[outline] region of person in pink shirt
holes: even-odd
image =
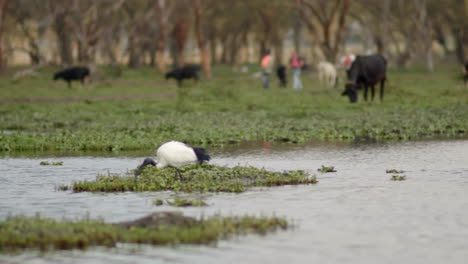
[[[293,76],[293,89],[297,90],[302,89],[303,89],[302,83],[300,78],[301,70],[301,69],[304,64],[303,60],[302,60],[296,52],[294,50],[290,60],[289,65],[291,69]]]
[[[270,51],[268,50],[267,49],[264,53],[264,54],[261,61],[261,65],[263,77],[263,87],[265,88],[269,88],[269,77],[272,72],[273,68],[273,58]]]

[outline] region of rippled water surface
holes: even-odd
[[[152,200],[173,198],[176,194],[170,192],[99,194],[55,191],[56,186],[80,180],[93,179],[99,173],[122,173],[137,166],[143,157],[82,157],[0,158],[0,220],[10,215],[32,215],[38,212],[44,216],[60,218],[65,216],[70,218],[86,216],[100,217],[110,222],[132,220],[152,212],[171,210],[194,216],[219,214],[228,215],[241,215],[245,214],[286,216],[296,226],[293,230],[282,231],[264,236],[248,235],[220,242],[217,246],[183,246],[175,248],[121,246],[114,250],[96,249],[85,251],[60,251],[43,255],[31,252],[15,256],[0,255],[0,263],[289,263],[468,263],[468,140],[456,140],[363,145],[343,145],[329,144],[275,148],[241,148],[212,151],[213,163],[219,165],[251,165],[277,171],[301,169],[317,175],[319,183],[314,185],[254,189],[240,194],[204,194],[203,198],[210,206],[203,208],[177,208],[166,206],[156,207],[152,205]],[[391,174],[386,174],[385,169],[405,170],[406,181],[397,182],[390,181]],[[331,165],[338,169],[336,173],[321,174],[316,171],[322,165]],[[63,166],[39,166],[40,161],[64,161]]]

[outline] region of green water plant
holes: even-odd
[[[0,222],[0,253],[13,253],[28,249],[37,249],[41,251],[78,249],[83,250],[96,246],[114,247],[119,243],[124,243],[158,245],[201,244],[215,244],[218,240],[228,238],[234,235],[253,233],[262,235],[276,230],[288,228],[288,222],[284,218],[274,217],[256,217],[252,216],[232,217],[225,217],[217,216],[200,219],[184,216],[180,213],[168,212],[158,212],[133,221],[111,224],[103,221],[86,218],[75,220],[64,219],[59,220],[37,216],[31,217],[22,216],[10,217]]]
[[[41,165],[45,166],[50,165],[55,166],[59,166],[63,165],[63,162],[62,161],[56,162],[41,161],[40,164]]]
[[[390,180],[395,181],[401,181],[406,180],[406,176],[402,175],[392,175],[392,178],[391,176]]]
[[[388,169],[387,168],[386,173],[390,173],[397,174],[402,173],[405,171],[401,170],[392,169]]]
[[[333,167],[335,166],[326,166],[322,165],[321,168],[317,169],[317,171],[324,173],[332,172],[336,172],[335,168]]]
[[[202,200],[181,199],[180,199],[175,199],[171,201],[167,201],[169,205],[179,207],[191,207],[189,206],[198,207],[207,206],[208,204]]]
[[[120,175],[116,174],[98,175],[94,181],[78,181],[71,184],[70,189],[74,192],[116,192],[133,191],[137,192],[148,191],[160,191],[167,190],[187,192],[242,192],[251,187],[266,187],[286,185],[311,184],[318,183],[315,175],[311,176],[301,170],[296,170],[280,172],[274,172],[261,168],[237,166],[232,168],[207,164],[198,165],[194,164],[179,169],[184,176],[184,180],[174,177],[176,171],[171,168],[159,169],[149,166],[145,168],[141,174],[137,178],[132,174],[128,174]]]
[[[159,199],[157,199],[153,201],[153,205],[160,206],[164,204],[163,200]]]

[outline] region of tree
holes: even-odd
[[[202,20],[203,18],[202,9],[200,5],[200,0],[192,0],[193,7],[195,15],[195,22],[196,34],[201,61],[202,67],[205,74],[208,78],[211,78],[211,69],[209,56],[206,51],[205,39],[204,38],[202,26]]]
[[[0,0],[0,73],[4,71],[4,61],[3,42],[3,34],[5,26],[6,15],[9,2],[9,0]]]
[[[159,70],[164,73],[166,71],[165,62],[165,51],[168,37],[167,33],[168,25],[168,18],[170,11],[165,0],[154,0],[153,4],[153,8],[156,16],[156,21],[158,29],[157,34],[157,42],[156,59],[156,63]]]
[[[189,11],[189,6],[187,0],[177,0],[176,3],[174,15],[175,22],[172,33],[173,43],[172,48],[174,60],[175,64],[179,67],[185,66],[185,48],[187,43],[189,31],[189,26],[191,23],[191,17]]]
[[[319,46],[325,58],[329,61],[334,62],[338,53],[343,40],[345,31],[346,19],[349,13],[352,2],[351,0],[336,0],[332,1],[324,0],[318,0],[314,1],[310,0],[297,0],[296,3],[301,15],[302,19],[306,25],[311,35],[312,39],[319,41]]]

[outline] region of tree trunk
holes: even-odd
[[[211,60],[211,64],[213,65],[219,62],[217,60],[216,47],[216,35],[213,29],[210,33],[209,38],[210,54]]]
[[[221,64],[226,64],[228,61],[229,39],[226,35],[222,37],[221,41],[222,51],[220,61]]]
[[[208,79],[211,79],[211,68],[209,55],[207,54],[206,49],[205,40],[203,35],[202,22],[203,17],[202,10],[200,4],[200,0],[192,0],[193,5],[195,14],[195,24],[197,39],[198,46],[201,58],[201,62],[203,71],[204,71],[205,75]]]
[[[0,73],[2,73],[5,69],[5,61],[3,49],[3,36],[6,13],[9,2],[9,0],[0,0]]]
[[[184,53],[187,40],[188,32],[188,18],[182,14],[177,18],[176,23],[174,29],[175,53],[175,62],[178,67],[181,67],[185,65],[185,55]]]
[[[389,25],[390,21],[389,17],[390,13],[390,0],[383,0],[382,2],[383,16],[381,27],[381,31],[380,38],[381,42],[380,48],[378,45],[378,53],[384,56],[387,56],[387,48],[389,41],[389,37],[388,39],[389,33]]]
[[[131,68],[137,68],[140,66],[141,60],[141,49],[137,48],[137,41],[135,41],[135,37],[134,36],[130,36],[128,42],[129,47],[128,48],[128,52],[129,56],[128,61],[128,67]]]
[[[73,61],[70,34],[65,20],[66,16],[65,11],[59,11],[54,18],[54,28],[57,35],[61,64],[67,66],[72,65]]]
[[[300,47],[301,49],[301,34],[302,26],[299,14],[300,11],[296,9],[293,11],[296,13],[293,18],[293,39],[294,47],[295,51],[299,54],[301,54]]]
[[[462,32],[461,42],[461,47],[462,57],[463,63],[468,63],[468,55],[466,51],[468,50],[468,0],[466,0],[464,1],[465,9],[465,15],[463,27]]]
[[[165,7],[165,0],[155,0],[153,3],[153,8],[156,14],[156,20],[158,28],[158,35],[156,55],[156,63],[157,67],[160,72],[165,73],[166,71],[166,61],[165,57],[166,53],[165,54],[167,40],[168,36],[167,35],[167,16],[165,16],[166,12]]]

